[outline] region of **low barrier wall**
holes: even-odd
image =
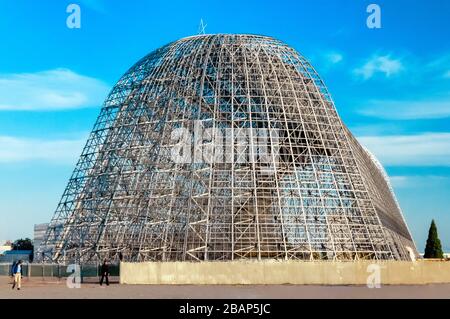
[[[125,284],[293,284],[316,285],[365,285],[369,283],[394,284],[415,284],[450,283],[450,261],[432,261],[420,260],[415,262],[391,261],[380,262],[368,261],[344,262],[313,262],[291,261],[241,261],[219,262],[154,262],[132,263],[120,263],[120,283]]]

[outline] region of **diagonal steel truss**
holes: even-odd
[[[40,250],[47,260],[62,262],[76,260],[86,262],[106,258],[136,261],[157,260],[229,260],[251,258],[300,259],[305,260],[410,259],[410,252],[417,254],[414,244],[383,169],[373,156],[361,146],[341,121],[325,85],[308,61],[293,49],[273,38],[250,35],[201,35],[182,39],[156,50],[138,62],[121,78],[107,98],[55,213]],[[195,129],[193,123],[198,121],[209,128],[227,128],[233,136],[243,128],[266,128],[279,130],[280,155],[272,158],[273,174],[262,173],[260,164],[256,159],[244,163],[235,160],[242,149],[234,142],[228,147],[231,162],[175,163],[171,157],[173,130],[182,127]],[[273,147],[273,139],[269,138],[266,147]]]

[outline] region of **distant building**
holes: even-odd
[[[11,241],[7,240],[0,240],[0,255],[2,255],[6,252],[12,250],[12,246]]]
[[[35,224],[34,227],[34,236],[33,240],[34,252],[34,260],[38,260],[40,259],[38,255],[39,246],[40,246],[45,237],[46,232],[48,228],[49,223],[44,223],[40,224]]]

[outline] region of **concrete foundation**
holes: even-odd
[[[383,285],[404,284],[412,285],[438,283],[450,283],[450,261],[431,261],[422,260],[414,262],[391,261],[381,262],[368,261],[346,262],[310,262],[288,261],[243,261],[221,262],[155,262],[133,263],[120,263],[120,283],[125,284],[193,284],[197,285],[224,284],[232,285],[253,284],[289,284],[312,285],[362,285],[379,283]]]

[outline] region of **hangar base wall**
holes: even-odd
[[[120,266],[120,284],[193,284],[197,285],[226,284],[232,285],[239,284],[289,284],[312,285],[365,285],[369,282],[371,283],[379,277],[382,285],[401,284],[417,285],[437,283],[450,283],[450,261],[436,260],[419,260],[415,262],[395,261],[376,262],[372,261],[340,262],[313,262],[291,261],[240,261],[218,262],[153,262],[131,263],[123,262]]]

